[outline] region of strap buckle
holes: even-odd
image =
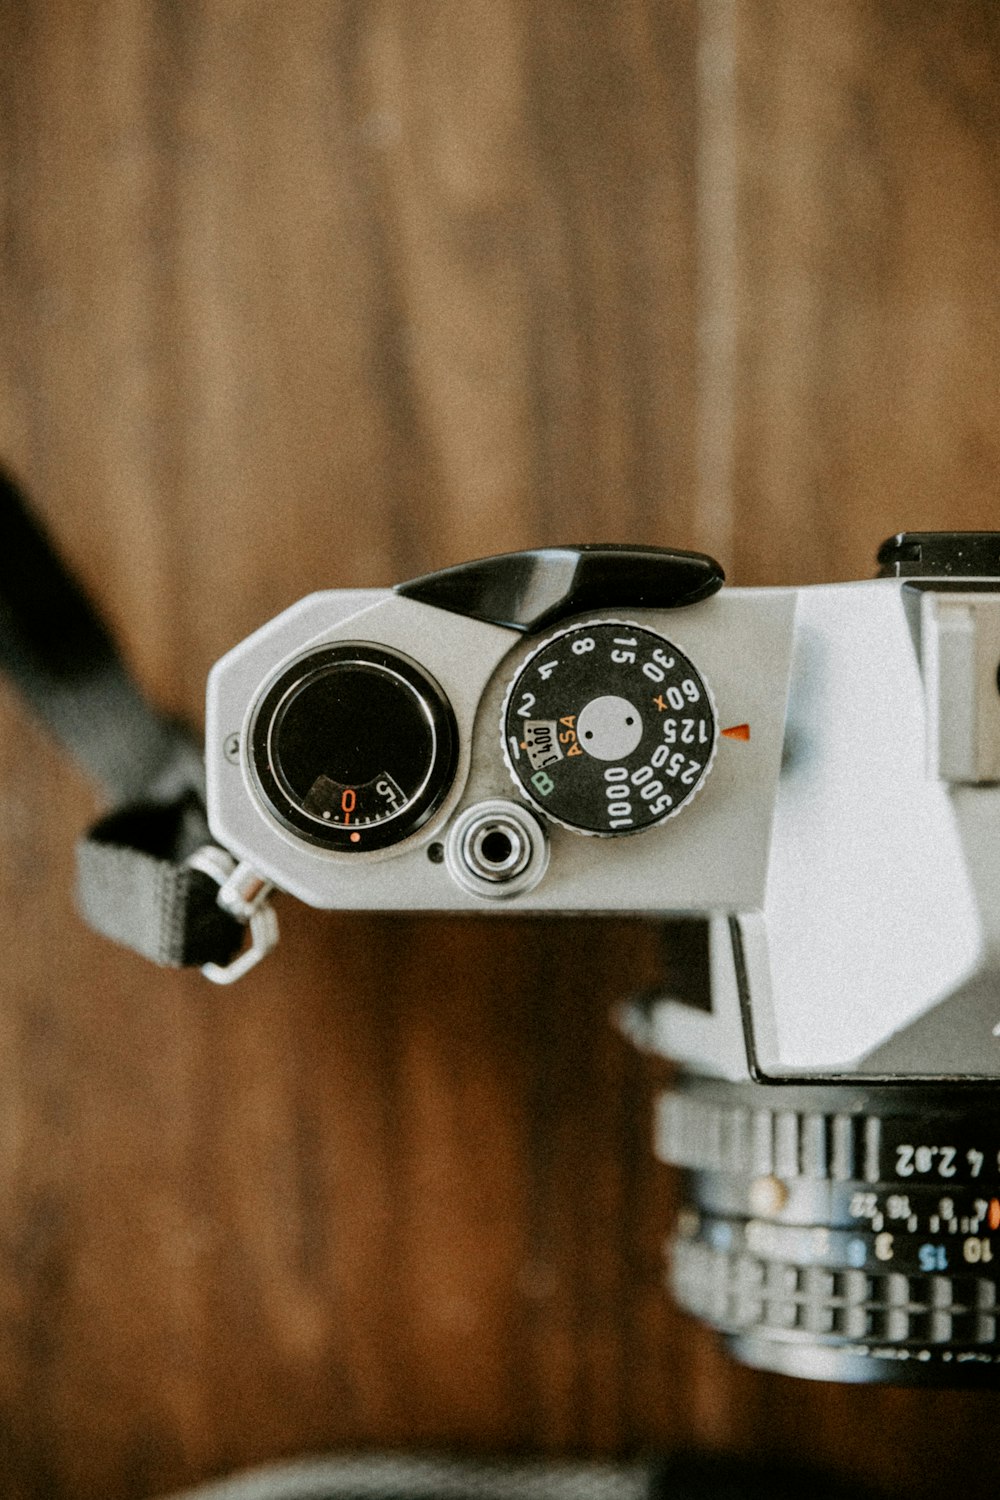
[[[250,943],[225,965],[207,963],[201,967],[201,973],[212,982],[226,985],[236,982],[259,963],[276,945],[279,935],[277,915],[268,899],[273,887],[245,861],[238,862],[224,850],[214,845],[203,845],[192,853],[185,862],[186,866],[207,875],[219,885],[217,900],[220,907],[248,927]]]

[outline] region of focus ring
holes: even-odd
[[[996,1341],[998,1308],[995,1282],[979,1276],[908,1275],[802,1265],[718,1249],[698,1238],[679,1237],[674,1244],[670,1279],[675,1298],[686,1310],[729,1333],[751,1329],[762,1334],[793,1337],[797,1333],[821,1342],[935,1346],[947,1345],[956,1358],[964,1348],[984,1350]]]

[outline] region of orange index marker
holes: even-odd
[[[750,737],[750,725],[747,723],[742,723],[721,730],[721,734],[725,737],[738,740],[749,741]]]

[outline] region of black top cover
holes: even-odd
[[[527,633],[542,630],[565,618],[591,610],[622,607],[668,609],[694,604],[712,595],[723,585],[725,575],[720,565],[709,556],[693,552],[626,545],[610,544],[555,547],[492,556],[433,573],[397,586],[398,594],[455,613]]]
[[[1000,578],[1000,532],[956,532],[903,532],[887,539],[880,547],[877,556],[880,577]]]

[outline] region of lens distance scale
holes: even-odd
[[[324,647],[296,660],[265,690],[256,709],[250,738],[252,775],[279,822],[298,836],[324,848],[359,853],[395,844],[419,829],[440,804],[452,784],[456,764],[457,732],[451,707],[441,689],[411,660],[386,648],[360,643]]]
[[[710,770],[717,743],[717,721],[710,689],[692,662],[676,645],[658,634],[627,621],[588,622],[551,637],[534,651],[511,682],[502,711],[503,748],[510,773],[521,794],[549,817],[575,831],[598,836],[617,836],[639,832],[666,822],[691,801]]]

